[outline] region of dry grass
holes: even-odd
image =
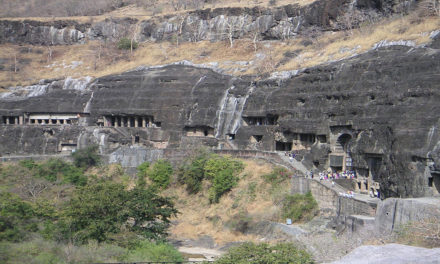
[[[440,20],[435,17],[420,18],[418,22],[413,16],[407,16],[405,17],[389,19],[372,25],[366,25],[358,29],[353,30],[350,32],[329,32],[317,38],[312,40],[313,44],[306,47],[302,46],[298,40],[292,41],[292,45],[285,46],[274,52],[280,54],[287,51],[301,50],[298,56],[278,68],[278,70],[288,70],[314,66],[320,64],[345,58],[368,51],[377,43],[383,40],[391,41],[408,40],[412,41],[417,45],[424,44],[430,42],[429,33],[440,28]]]
[[[244,8],[246,7],[250,8],[255,7],[271,7],[282,6],[290,4],[297,4],[303,6],[310,4],[316,1],[316,0],[268,0],[218,0],[216,1],[208,1],[205,3],[201,2],[201,5],[199,5],[199,9],[205,9],[209,8],[213,9],[217,8],[236,7]],[[172,3],[173,1],[165,0],[159,0],[155,6],[156,7],[160,8],[160,14],[165,15],[178,13],[190,11],[195,9],[192,5],[188,6],[186,10],[181,9],[176,11]],[[153,14],[153,11],[149,11],[149,14]],[[175,3],[178,0],[174,0]]]
[[[414,246],[424,247],[429,248],[435,248],[440,247],[440,220],[438,216],[439,210],[434,208],[432,213],[434,216],[423,219],[422,220],[409,222],[397,228],[397,232],[393,238],[398,243]]]
[[[100,45],[98,41],[91,41],[83,45],[59,46],[52,46],[52,56],[50,60],[48,47],[41,47],[10,45],[12,44],[1,45],[0,58],[6,61],[3,65],[6,69],[0,72],[0,87],[7,87],[21,85],[28,85],[37,82],[42,79],[89,76],[96,77],[120,73],[137,67],[141,65],[161,65],[183,60],[189,60],[195,63],[206,63],[214,61],[223,62],[242,60],[251,60],[254,55],[251,48],[247,47],[248,41],[237,41],[235,47],[230,49],[225,42],[211,43],[207,41],[196,43],[183,43],[177,47],[174,43],[165,42],[161,43],[143,43],[131,55],[130,52],[116,49],[114,44]],[[14,72],[15,56],[17,60],[17,72]],[[232,67],[227,63],[224,67]],[[81,65],[74,66],[78,61]],[[31,52],[25,52],[30,48]]]
[[[110,43],[106,45],[101,44],[97,41],[90,41],[85,45],[56,46],[52,47],[53,55],[51,59],[48,58],[49,51],[47,47],[20,46],[7,44],[0,47],[0,57],[3,61],[4,70],[0,72],[0,88],[19,85],[26,85],[35,83],[42,79],[89,76],[98,77],[123,72],[144,65],[150,66],[167,64],[183,60],[188,60],[197,64],[218,63],[218,67],[227,73],[236,75],[251,74],[260,74],[276,71],[291,70],[314,66],[332,61],[338,60],[368,51],[377,43],[382,40],[394,41],[401,40],[410,40],[418,45],[430,42],[429,33],[440,28],[440,20],[435,17],[416,18],[410,15],[404,17],[386,20],[376,24],[366,25],[350,32],[327,32],[315,38],[301,37],[286,41],[271,41],[259,42],[256,53],[250,39],[236,40],[232,49],[226,41],[216,42],[203,41],[195,43],[182,43],[178,46],[174,43],[169,42],[153,43],[149,42],[141,43],[138,49],[132,54],[116,49],[114,44]],[[17,57],[19,71],[14,72],[15,56]],[[246,66],[236,62],[242,61],[252,62]],[[77,67],[71,68],[74,62],[82,62]],[[33,52],[25,52],[30,48]],[[310,43],[305,46],[306,41]]]
[[[188,195],[182,186],[168,189],[164,194],[176,197],[177,207],[181,214],[175,219],[177,224],[173,225],[170,231],[173,237],[195,239],[204,235],[209,235],[219,244],[236,241],[257,241],[258,237],[251,235],[244,235],[227,227],[228,223],[232,220],[240,213],[244,212],[253,219],[258,220],[276,220],[279,209],[274,203],[273,196],[270,189],[270,185],[265,184],[261,176],[272,171],[272,166],[265,162],[257,160],[242,160],[245,164],[245,169],[240,175],[240,180],[238,186],[225,196],[221,198],[219,204],[209,204],[208,194],[207,192],[208,186],[203,186],[205,191],[197,195]],[[287,192],[291,186],[285,184],[278,192],[283,193]]]
[[[255,7],[271,7],[282,6],[290,4],[297,4],[301,6],[311,4],[317,0],[232,0],[228,0],[210,1],[208,4],[203,1],[195,2],[187,1],[188,4],[186,9],[182,8],[175,8],[175,3],[180,0],[174,0],[141,1],[132,0],[134,1],[126,1],[127,3],[134,2],[138,2],[138,4],[130,4],[110,12],[105,13],[101,15],[77,16],[57,16],[57,12],[52,15],[46,15],[42,17],[26,16],[26,12],[24,10],[20,11],[13,17],[7,17],[7,11],[2,12],[3,17],[0,18],[0,20],[19,20],[30,19],[40,21],[52,21],[56,18],[58,20],[72,20],[83,23],[94,21],[101,21],[106,18],[125,17],[133,17],[142,20],[150,18],[153,16],[163,16],[183,13],[199,9],[235,7],[245,8],[246,7],[250,8]],[[42,6],[43,14],[55,12],[53,11],[48,11],[46,6]],[[198,2],[198,7],[192,4]],[[31,10],[35,11],[34,9],[39,7],[35,7]]]

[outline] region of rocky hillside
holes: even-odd
[[[100,144],[100,152],[114,161],[129,153],[137,158],[126,162],[135,168],[139,162],[201,145],[223,150],[280,151],[298,151],[297,159],[307,170],[342,169],[345,155],[351,159],[351,167],[361,176],[378,182],[385,197],[438,195],[438,121],[436,101],[439,81],[439,21],[433,9],[419,3],[388,1],[317,1],[304,5],[294,4],[269,7],[203,9],[141,17],[132,16],[96,17],[85,22],[83,18],[58,19],[4,19],[0,21],[0,40],[2,47],[1,72],[3,88],[7,88],[1,96],[0,107],[2,139],[0,150],[3,155],[53,154],[89,144]],[[124,37],[140,45],[137,49],[125,51],[114,47]],[[11,83],[31,82],[37,78],[42,80],[37,85],[8,88]],[[140,150],[123,150],[128,146],[138,146]]]
[[[301,2],[284,6],[281,0],[279,5],[265,6],[208,8],[148,15],[136,6],[128,6],[100,16],[57,18],[4,18],[0,20],[0,43],[4,43],[0,52],[0,87],[37,83],[40,79],[57,78],[65,76],[92,76],[97,77],[129,70],[141,65],[160,65],[186,60],[199,64],[211,65],[229,74],[240,75],[264,75],[276,71],[293,70],[341,59],[365,52],[379,45],[383,41],[404,43],[412,46],[425,45],[431,41],[430,37],[440,27],[437,17],[420,3],[388,1],[329,1]],[[137,49],[128,52],[117,48],[118,43],[123,37],[140,44]]]

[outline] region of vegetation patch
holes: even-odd
[[[134,186],[125,180],[125,174],[120,166],[95,167],[100,162],[95,147],[75,152],[72,163],[59,159],[52,159],[42,162],[36,162],[32,160],[24,160],[17,163],[0,164],[0,263],[81,263],[133,261],[147,260],[152,261],[182,261],[183,257],[171,246],[162,242],[167,237],[171,218],[176,216],[177,212],[172,199],[159,195],[158,191],[168,183],[173,170],[167,161],[160,161],[150,166],[141,166],[140,170],[152,177],[150,186]]]
[[[117,46],[119,49],[128,50],[133,50],[137,48],[138,48],[138,44],[135,40],[126,38],[123,38],[118,41]]]
[[[223,256],[214,263],[219,264],[236,264],[253,263],[257,264],[276,263],[307,264],[314,262],[310,254],[290,243],[282,243],[274,245],[270,245],[265,243],[259,244],[249,243],[245,243],[237,247],[231,248],[228,253]]]
[[[120,184],[109,182],[98,182],[98,183],[86,186],[77,190],[68,205],[64,211],[64,218],[60,221],[65,225],[75,238],[82,242],[86,242],[91,239],[101,242],[108,240],[109,234],[121,232],[124,229],[150,239],[160,239],[166,237],[166,231],[170,223],[169,219],[177,213],[169,199],[158,196],[153,190],[136,188],[128,191]]]
[[[128,253],[123,257],[123,261],[128,262],[178,262],[185,261],[181,253],[177,251],[174,247],[169,244],[161,242],[157,243],[151,242],[147,240],[144,240],[137,245],[134,249],[128,251]]]
[[[5,192],[0,192],[0,241],[6,240],[7,241],[17,242],[27,237],[28,237],[29,232],[35,232],[38,228],[36,222],[34,218],[35,214],[31,204],[24,201],[17,196],[13,194]]]
[[[74,165],[78,167],[87,169],[88,168],[99,165],[100,161],[100,158],[98,154],[98,146],[94,145],[83,149],[76,150],[72,155],[72,156],[74,160]]]
[[[308,221],[318,214],[318,205],[316,201],[313,197],[310,191],[304,195],[300,194],[289,195],[285,196],[282,207],[282,219],[290,218],[294,221]]]
[[[269,183],[273,185],[277,185],[285,181],[290,178],[291,173],[285,168],[283,167],[275,167],[270,173],[262,175],[262,176],[266,183]]]
[[[397,242],[403,244],[414,246],[424,247],[429,248],[433,248],[440,247],[440,219],[437,217],[431,217],[423,220],[417,221],[412,221],[399,227],[395,234]]]
[[[147,182],[145,181],[147,177],[150,181],[150,186],[156,188],[161,189],[165,189],[169,186],[173,172],[173,168],[170,162],[163,160],[159,160],[154,163],[151,167],[149,162],[145,162],[137,167],[138,173],[138,186],[143,187],[141,186],[146,186]]]
[[[209,193],[209,199],[210,203],[218,203],[221,196],[228,192],[237,185],[239,179],[238,174],[242,171],[244,167],[243,163],[230,157],[203,152],[202,154],[198,154],[178,169],[178,181],[186,186],[188,193],[193,194],[198,193],[201,189],[203,180],[206,180],[210,182]]]

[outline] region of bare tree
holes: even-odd
[[[48,53],[47,58],[47,62],[50,63],[52,61],[53,51],[51,46],[49,44],[47,47]]]
[[[184,23],[187,17],[185,16],[186,17],[182,17],[180,20],[179,26],[178,29],[178,33],[176,39],[176,45],[178,48],[179,44],[179,38],[180,38],[182,34],[183,28]]]
[[[236,33],[237,32],[241,30],[245,22],[244,18],[238,17],[237,16],[237,21],[231,21],[232,19],[226,22],[226,26],[227,32],[226,32],[228,40],[230,44],[230,47],[233,48],[234,37]]]
[[[131,33],[130,44],[130,53],[132,56],[133,50],[133,49],[138,30],[139,26],[139,23],[137,23],[133,26],[131,26],[130,35]]]
[[[233,48],[233,44],[234,28],[234,24],[230,22],[228,22],[227,25],[227,36],[230,44],[230,48]]]
[[[15,51],[13,55],[14,57],[13,56],[14,66],[14,73],[17,73],[18,69],[18,67],[17,54]]]
[[[94,71],[96,71],[98,67],[98,63],[100,62],[103,51],[103,46],[101,41],[100,40],[98,46],[92,46],[92,49],[88,51],[90,55],[93,56],[93,63]]]
[[[260,34],[260,30],[259,23],[256,23],[256,26],[254,30],[253,31],[253,36],[252,41],[254,49],[254,52],[257,52],[257,44],[259,40]]]
[[[190,16],[188,16],[186,20],[188,20],[187,21],[186,25],[191,33],[191,40],[194,42],[200,41],[202,36],[202,33],[200,29],[199,31],[199,21]]]
[[[42,192],[48,188],[48,183],[46,180],[33,177],[29,177],[25,179],[24,178],[20,185],[20,188],[23,194],[30,196],[31,198],[35,200]]]

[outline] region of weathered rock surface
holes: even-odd
[[[407,11],[412,1],[401,3],[397,1],[382,1],[364,0],[360,1],[338,0],[319,0],[307,6],[291,5],[272,8],[221,8],[192,11],[184,14],[163,16],[141,21],[129,18],[120,19],[116,18],[110,18],[92,24],[88,23],[81,24],[71,21],[40,22],[27,20],[23,21],[12,21],[4,20],[0,21],[0,43],[26,43],[38,45],[53,45],[82,43],[87,39],[117,40],[126,36],[131,36],[133,31],[138,31],[138,40],[142,41],[151,40],[157,41],[179,39],[179,41],[192,41],[209,40],[214,41],[228,39],[230,35],[235,39],[246,37],[265,39],[289,39],[298,34],[323,30],[336,30],[347,29],[348,25],[344,21],[344,14],[352,17],[349,27],[355,27],[366,20],[371,21],[393,13],[399,13]]]
[[[425,219],[438,219],[440,222],[440,199],[436,198],[421,198],[405,199],[389,198],[379,203],[376,214],[375,224],[375,230],[381,234],[388,234],[399,229],[403,225],[413,221],[419,221]]]
[[[213,148],[270,151],[292,149],[298,149],[297,159],[310,169],[322,169],[332,166],[331,156],[336,153],[341,135],[347,139],[347,149],[351,156],[353,168],[362,176],[370,176],[381,184],[381,192],[387,196],[414,196],[435,195],[438,188],[436,173],[440,167],[439,101],[440,97],[440,51],[434,46],[423,48],[414,48],[403,46],[391,46],[377,49],[355,57],[330,64],[314,67],[284,78],[271,78],[256,82],[250,77],[237,78],[215,72],[209,69],[183,65],[146,68],[100,78],[80,89],[64,89],[66,81],[52,81],[40,95],[31,97],[7,94],[0,98],[0,121],[30,114],[47,113],[61,113],[80,114],[82,122],[74,128],[63,125],[1,125],[0,153],[22,153],[43,154],[56,153],[65,142],[59,138],[60,130],[71,130],[68,137],[77,139],[77,147],[98,143],[103,154],[109,154],[122,146],[139,145],[149,149],[187,149],[202,145]],[[134,120],[140,117],[149,117],[152,123],[149,127],[135,127]],[[116,119],[122,120],[121,127],[101,127]],[[54,127],[51,135],[44,133],[45,129]]]
[[[438,248],[430,249],[408,246],[397,244],[388,244],[381,246],[362,246],[357,248],[341,259],[331,263],[334,264],[370,264],[374,263],[401,264],[419,263],[428,264],[432,264],[439,263],[440,255],[440,249]]]
[[[20,44],[24,43],[36,45],[65,45],[77,43],[83,43],[86,39],[86,28],[90,28],[90,24],[80,24],[74,21],[66,21],[42,22],[29,20],[21,21],[16,21],[0,20],[0,43],[13,43]]]

